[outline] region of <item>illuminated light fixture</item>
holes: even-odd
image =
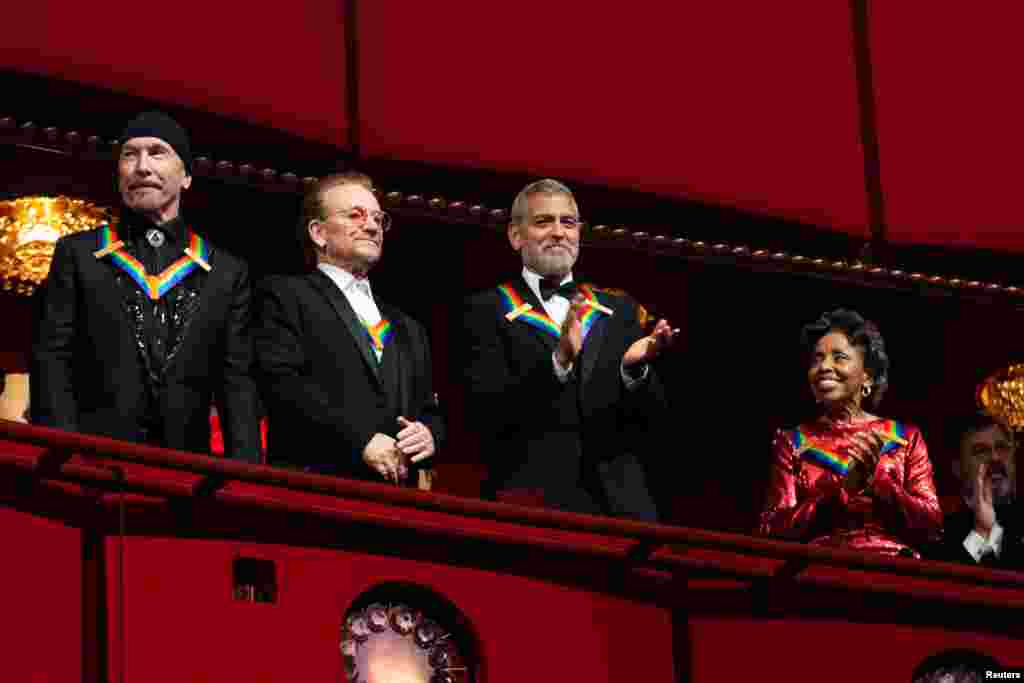
[[[1024,429],[1024,364],[1013,364],[991,375],[977,386],[976,397],[979,407],[988,414],[1016,430]]]
[[[349,615],[342,626],[340,646],[346,683],[471,683],[473,678],[453,636],[440,625],[417,610],[404,605],[388,605],[377,603]]]
[[[116,220],[105,209],[85,200],[66,197],[45,197],[39,196],[0,201],[0,278],[4,289],[19,294],[31,294],[48,276],[56,241],[65,235],[93,229],[105,223],[115,224]]]

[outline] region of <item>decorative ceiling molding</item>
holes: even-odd
[[[627,249],[662,256],[673,256],[691,260],[717,262],[794,273],[808,273],[854,283],[904,288],[908,286],[965,296],[1008,299],[1015,303],[1024,303],[1024,288],[963,277],[940,275],[864,263],[856,260],[828,259],[723,242],[693,241],[673,234],[657,234],[624,226],[598,224],[585,228],[584,246]],[[432,220],[459,225],[504,229],[508,219],[508,211],[465,200],[391,190],[379,192],[383,205],[395,215]],[[20,122],[10,115],[0,117],[0,142],[49,151],[76,158],[111,161],[120,146],[118,141],[76,131],[40,126],[32,122]],[[268,191],[298,194],[317,178],[271,168],[260,168],[248,163],[198,156],[192,161],[195,176]]]
[[[4,143],[61,154],[68,157],[92,161],[113,161],[120,147],[118,139],[107,139],[73,130],[62,130],[54,126],[42,127],[31,121],[20,122],[10,115],[0,117],[0,143]],[[267,167],[259,168],[249,163],[213,159],[207,156],[198,156],[193,159],[193,176],[214,179],[235,184],[248,185],[266,191],[300,193],[304,184],[315,182],[313,177],[299,177],[296,173]]]

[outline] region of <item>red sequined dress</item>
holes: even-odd
[[[941,528],[942,516],[933,479],[933,471],[924,439],[916,427],[881,418],[863,422],[837,425],[821,423],[804,424],[793,430],[778,430],[773,441],[773,460],[764,510],[761,515],[759,530],[761,534],[814,544],[894,555],[911,553],[918,556],[915,550],[935,538]],[[850,493],[842,487],[844,477],[842,464],[852,435],[868,431],[900,434],[900,440],[888,442],[881,455],[872,481],[860,492]]]

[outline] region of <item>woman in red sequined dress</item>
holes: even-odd
[[[759,529],[762,534],[835,547],[863,550],[884,554],[919,557],[915,548],[930,542],[941,528],[942,516],[933,480],[932,467],[923,437],[916,427],[879,417],[864,410],[876,407],[888,384],[889,361],[879,329],[853,311],[839,309],[825,315],[803,329],[802,340],[808,355],[808,381],[821,413],[817,419],[790,430],[780,430],[775,434],[770,480]]]

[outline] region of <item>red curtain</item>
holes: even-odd
[[[796,219],[866,238],[866,198],[859,130],[850,5],[844,0],[757,4],[733,0],[699,4],[668,4],[651,0],[606,7],[587,2],[494,4],[457,0],[439,5],[379,0],[358,2],[359,121],[346,120],[345,2],[321,0],[255,8],[251,3],[185,1],[149,9],[123,0],[82,5],[42,0],[6,7],[0,66],[96,85],[273,127],[343,148],[356,124],[363,151],[370,156],[548,175],[693,199]],[[897,242],[1024,250],[1014,164],[1024,150],[1019,124],[1024,105],[1015,77],[1024,52],[1014,33],[1024,11],[1016,6],[947,5],[913,9],[872,1],[867,11],[889,238]]]

